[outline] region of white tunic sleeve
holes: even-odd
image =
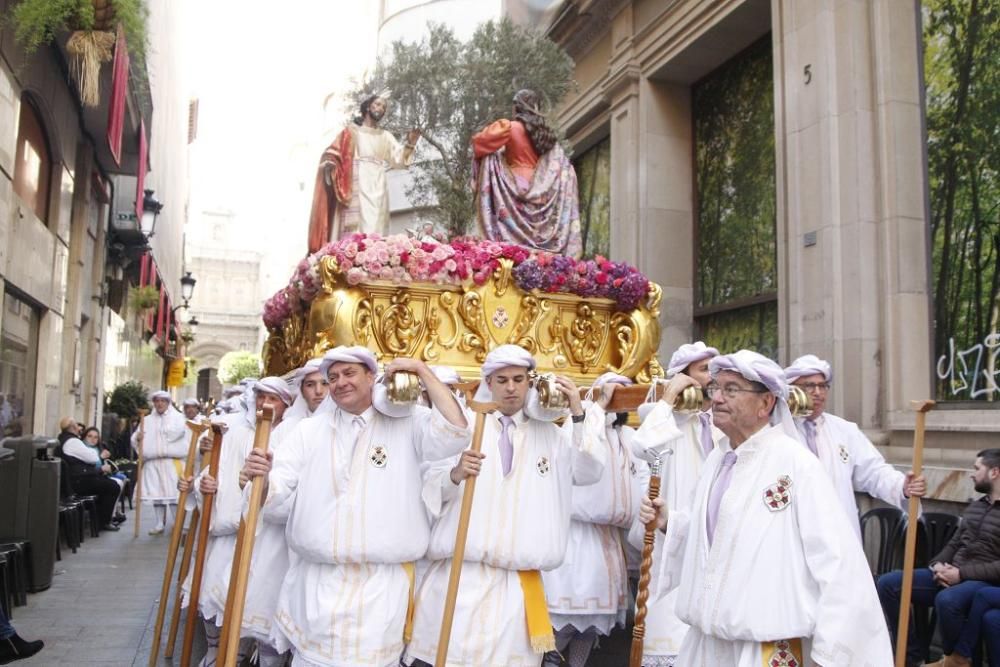
[[[571,456],[573,484],[579,486],[584,486],[596,483],[603,473],[606,457],[599,439],[595,434],[602,433],[605,425],[604,411],[594,405],[585,414],[584,422],[577,423],[568,418],[563,426],[563,433],[570,429],[569,437],[572,444]]]
[[[855,424],[845,424],[850,430],[848,434],[852,458],[854,462],[852,476],[854,489],[868,494],[906,511],[908,501],[903,492],[905,475],[886,462],[881,454]]]
[[[819,665],[892,664],[892,654],[875,588],[867,563],[844,513],[828,511],[835,502],[836,494],[829,479],[820,466],[815,466],[815,473],[803,478],[799,483],[810,492],[797,493],[792,506],[801,518],[798,522],[803,552],[808,569],[818,588],[811,658]]]
[[[450,477],[450,472],[459,461],[460,455],[435,462],[428,467],[424,474],[424,480],[421,495],[426,508],[432,518],[436,519],[442,516],[447,505],[460,497],[459,491],[465,487],[453,483]]]
[[[468,427],[462,428],[452,424],[435,408],[427,408],[417,407],[413,416],[414,422],[413,436],[416,450],[425,461],[436,461],[454,456],[460,453],[470,445],[471,432]]]
[[[287,520],[295,501],[298,483],[302,468],[308,463],[307,444],[303,436],[302,421],[281,441],[281,447],[275,450],[271,470],[268,477],[268,490],[266,499],[262,509],[262,516],[271,522],[282,522]],[[251,485],[244,487],[244,502],[248,502]]]

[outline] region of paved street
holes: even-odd
[[[88,538],[75,554],[63,549],[63,560],[56,563],[56,575],[49,590],[28,596],[28,606],[14,608],[13,624],[22,638],[45,640],[45,649],[35,657],[15,664],[28,666],[119,667],[147,665],[170,533],[155,537],[145,534],[153,523],[147,512],[143,513],[143,529],[139,538],[133,539],[132,514],[129,510],[129,519],[119,532],[103,532],[98,539]],[[602,667],[627,664],[628,636],[620,631],[604,641],[587,664]],[[204,652],[203,639],[199,631],[193,655],[198,659]],[[166,667],[180,663],[161,658],[159,664]],[[175,658],[180,659],[180,636],[175,649]],[[171,608],[168,607],[165,625],[169,624]]]
[[[56,575],[49,590],[28,596],[28,606],[14,609],[13,624],[23,638],[44,640],[45,648],[35,657],[15,664],[29,666],[71,665],[79,667],[147,665],[169,537],[169,532],[155,538],[146,534],[153,518],[143,511],[143,530],[138,539],[133,539],[132,512],[128,512],[129,519],[119,532],[102,532],[99,538],[88,538],[75,554],[63,549],[63,560],[56,563]],[[203,652],[203,645],[197,645],[195,651],[197,657]],[[178,639],[176,657],[180,656],[180,643]],[[170,661],[161,659],[162,665],[172,665]]]

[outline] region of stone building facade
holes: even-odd
[[[170,302],[178,300],[183,227],[186,214],[186,160],[188,105],[177,37],[183,3],[155,0],[149,3],[149,44],[146,68],[132,67],[127,86],[120,157],[115,160],[108,141],[112,63],[102,66],[100,103],[92,109],[81,104],[66,62],[65,36],[27,56],[14,38],[9,20],[0,28],[0,398],[1,435],[55,434],[60,417],[71,416],[89,424],[100,424],[106,383],[140,377],[152,388],[160,388],[173,334]],[[160,293],[158,304],[146,319],[127,314],[128,290],[143,279]],[[135,201],[143,199],[142,189],[151,189],[164,205],[152,238],[140,234]],[[0,13],[6,18],[15,2],[0,0]]]
[[[558,108],[558,118],[580,161],[596,146],[608,147],[609,255],[634,263],[664,288],[661,357],[666,358],[679,344],[700,337],[732,346],[750,340],[783,364],[806,352],[828,359],[836,370],[828,409],[858,423],[890,460],[904,468],[911,455],[915,417],[909,402],[936,396],[931,247],[921,4],[912,0],[569,0],[546,31],[573,56],[578,87]],[[945,402],[928,415],[925,460],[933,498],[964,503],[973,493],[966,474],[977,450],[995,445],[1000,419],[993,403]],[[748,269],[750,286],[720,283],[719,264],[740,264],[756,254],[774,258]],[[741,215],[773,229],[765,251],[755,246],[760,225],[731,234]],[[742,130],[735,114],[751,96],[760,96],[754,126]],[[733,159],[759,167],[721,180],[717,176]],[[742,317],[742,336],[725,328]],[[741,88],[750,76],[760,83]],[[757,190],[741,198],[739,188]]]

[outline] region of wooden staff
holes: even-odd
[[[915,551],[918,525],[919,498],[911,496],[908,503],[908,522],[905,542],[903,576],[895,661],[896,667],[905,667],[908,629],[912,589],[912,581],[915,562]],[[926,413],[935,407],[936,403],[930,399],[921,401],[911,401],[911,408],[916,411],[916,423],[914,435],[913,460],[912,470],[915,478],[922,474],[922,463]]]
[[[138,442],[139,446],[137,450],[138,458],[135,476],[135,480],[133,498],[135,512],[134,523],[134,539],[139,537],[142,500],[141,496],[142,488],[141,484],[142,480],[144,442],[144,418],[150,412],[145,409],[138,409],[139,423],[138,427],[139,433]]]
[[[451,566],[442,624],[440,631],[435,662],[435,667],[445,667],[453,620],[470,519],[476,480],[476,475],[466,478],[459,518],[454,551]],[[483,403],[469,400],[468,406],[476,415],[471,451],[479,453],[481,449],[486,414],[498,408],[495,403]]]
[[[150,655],[149,667],[155,667],[157,663],[162,631],[166,610],[166,603],[169,596],[170,584],[181,539],[186,511],[185,505],[189,491],[180,491],[178,499],[178,508],[168,549],[168,555],[162,584],[159,604],[153,639],[153,643]],[[188,420],[186,423],[192,434],[183,474],[185,479],[193,475],[195,457],[197,452],[198,440],[202,432],[208,428],[207,424]]]
[[[264,480],[257,483],[252,479],[248,482],[251,486],[249,505],[245,519],[241,519],[227,597],[227,602],[220,639],[219,651],[217,657],[217,664],[223,667],[235,667],[237,658],[250,567],[257,523],[265,487]],[[267,453],[273,418],[273,407],[265,406],[257,412],[253,449],[262,455]]]
[[[168,634],[167,644],[163,657],[173,658],[182,606],[183,594],[182,585],[188,573],[194,549],[196,527],[199,523],[200,515],[199,509],[195,508],[192,512],[179,571],[175,595],[175,599],[171,617],[171,622]]]
[[[645,526],[645,530],[636,601],[636,607],[630,656],[629,667],[641,667],[643,655],[645,627],[645,618],[647,614],[648,589],[651,577],[652,557],[655,540],[656,522],[655,518]],[[660,472],[661,460],[658,455],[651,465],[651,475],[649,483],[648,496],[651,502],[659,498],[660,484]]]
[[[186,621],[182,648],[181,667],[189,667],[193,645],[194,633],[199,611],[199,601],[205,558],[215,494],[203,494],[203,511],[200,517],[197,546],[194,558],[194,568],[189,598],[188,613]],[[207,455],[209,459],[209,475],[217,480],[223,433],[221,424],[212,424],[213,438],[212,446]]]

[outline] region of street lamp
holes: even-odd
[[[141,220],[141,232],[147,239],[154,236],[156,220],[164,205],[153,196],[155,190],[147,189],[144,190],[143,207],[143,212]]]
[[[199,323],[195,315],[192,315],[190,319],[188,320],[187,325],[188,329],[192,335],[196,334]]]
[[[190,271],[186,271],[184,276],[180,279],[181,287],[181,297],[186,307],[188,302],[192,297],[194,288],[197,281],[192,275]]]
[[[175,314],[178,309],[187,309],[189,306],[189,302],[193,295],[193,291],[197,281],[192,275],[190,271],[186,271],[184,276],[180,279],[181,287],[181,295],[182,303],[176,306],[171,309],[171,317]]]

